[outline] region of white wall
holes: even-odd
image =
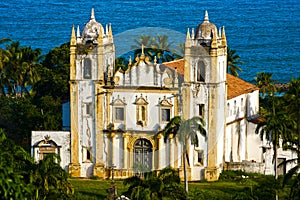
[[[41,141],[45,139],[45,136],[50,136],[50,140],[52,140],[59,146],[61,146],[59,156],[61,157],[61,161],[60,166],[64,169],[68,171],[68,167],[70,162],[71,155],[70,150],[70,132],[68,131],[32,131],[31,142],[31,154],[37,162],[39,158],[38,152],[34,152],[34,146],[38,144]]]

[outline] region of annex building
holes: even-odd
[[[38,160],[48,153],[57,153],[62,157],[61,166],[67,170],[75,177],[86,177],[97,176],[101,178],[109,178],[113,166],[115,178],[126,178],[133,175],[141,167],[145,170],[158,171],[168,166],[178,169],[183,178],[182,146],[172,134],[166,142],[160,132],[174,116],[180,116],[184,119],[189,119],[195,116],[201,116],[206,122],[205,128],[207,132],[206,138],[199,134],[199,146],[189,145],[187,166],[189,180],[206,179],[212,181],[218,179],[220,172],[224,169],[239,169],[269,174],[273,173],[272,162],[272,153],[267,143],[261,141],[259,136],[255,134],[255,121],[258,115],[259,107],[259,90],[256,86],[242,80],[227,73],[227,41],[224,27],[219,29],[209,21],[208,13],[206,11],[203,22],[186,34],[184,58],[161,64],[149,59],[143,52],[134,59],[130,59],[128,69],[115,72],[115,51],[114,40],[111,25],[107,25],[105,29],[95,18],[94,10],[92,10],[90,19],[84,26],[83,31],[72,29],[70,44],[70,108],[71,130],[58,132],[48,131],[32,131],[32,155]]]

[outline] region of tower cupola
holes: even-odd
[[[217,30],[216,26],[212,23],[209,20],[208,12],[206,11],[205,10],[205,14],[203,22],[197,27],[197,29],[195,39],[199,41],[201,45],[210,46],[211,42],[212,39],[214,34],[217,34],[216,30]],[[217,38],[217,35],[216,36]]]
[[[100,23],[96,21],[94,11],[94,9],[92,8],[90,20],[85,26],[82,33],[82,36],[85,42],[90,42],[97,43],[97,41],[98,37],[102,37],[104,33],[104,31],[103,27]]]

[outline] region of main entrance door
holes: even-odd
[[[135,142],[134,147],[134,167],[137,172],[141,173],[149,171],[152,169],[152,145],[150,141],[146,139],[139,139]]]

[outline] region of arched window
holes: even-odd
[[[142,95],[138,98],[136,95],[135,105],[136,103],[136,115],[137,125],[146,126],[147,126],[148,116],[148,104],[147,95],[145,99]]]
[[[143,173],[151,170],[152,168],[152,145],[150,141],[146,139],[138,139],[134,144],[134,162],[133,160],[134,170],[138,173]]]
[[[84,70],[83,75],[84,79],[90,79],[92,77],[91,70],[91,60],[89,59],[85,59],[84,62]]]
[[[199,61],[198,63],[197,72],[197,81],[205,82],[205,65],[203,61]]]

